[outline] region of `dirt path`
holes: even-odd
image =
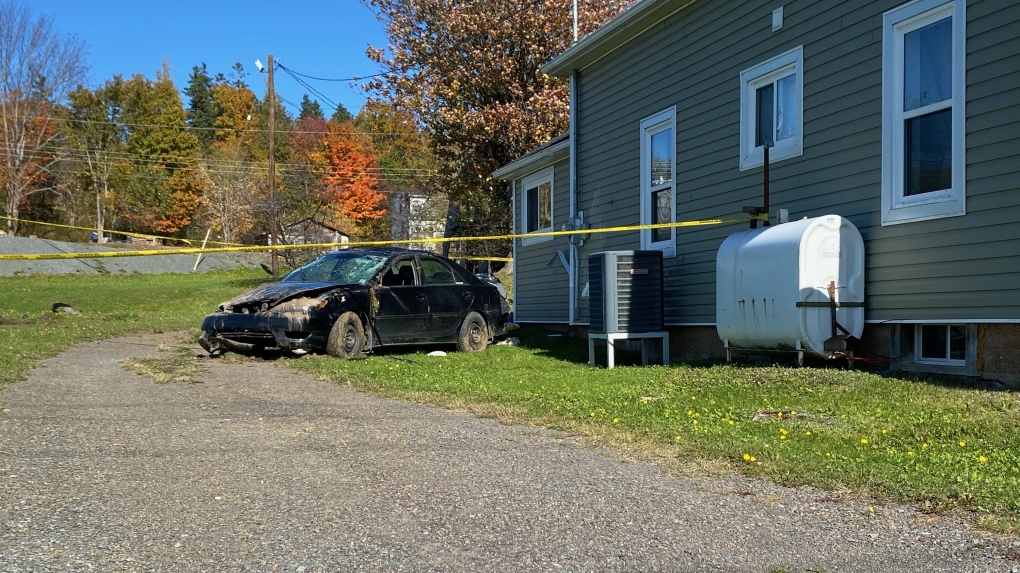
[[[177,343],[173,337],[146,336],[83,345],[45,362],[28,380],[8,387],[2,397],[8,410],[0,416],[0,571],[742,571],[763,573],[781,567],[788,571],[1020,571],[1010,559],[1020,548],[1013,540],[993,541],[945,520],[930,518],[896,506],[881,506],[871,513],[866,502],[847,502],[808,488],[786,489],[739,478],[675,478],[646,463],[623,463],[599,451],[576,446],[569,437],[525,427],[515,427],[424,406],[366,396],[264,361],[232,365],[213,360],[196,383],[158,384],[123,369],[121,359],[157,353],[159,343]]]

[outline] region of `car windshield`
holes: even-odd
[[[332,282],[342,284],[363,284],[373,277],[387,260],[387,256],[349,253],[331,254],[317,259],[308,264],[293,271],[283,278],[283,282]]]

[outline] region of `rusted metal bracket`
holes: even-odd
[[[834,353],[847,353],[847,341],[855,337],[837,321],[837,308],[864,308],[864,302],[836,302],[835,297],[836,286],[834,281],[830,281],[827,289],[829,298],[827,302],[813,302],[801,301],[796,303],[796,307],[819,308],[830,307],[832,336],[824,341],[824,351]]]

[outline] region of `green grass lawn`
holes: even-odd
[[[28,372],[40,359],[51,356],[72,345],[86,341],[99,340],[131,332],[164,332],[194,329],[197,334],[203,316],[215,310],[217,304],[268,279],[261,269],[198,274],[128,275],[74,275],[7,277],[0,278],[0,384],[24,379]],[[68,304],[82,313],[77,315],[51,312],[52,305],[58,302]]]
[[[917,502],[933,512],[962,508],[982,527],[1014,534],[1020,532],[1020,394],[983,388],[964,381],[898,378],[851,370],[744,365],[707,364],[643,367],[626,365],[610,370],[588,367],[586,342],[549,337],[542,330],[521,332],[521,346],[494,346],[481,353],[429,357],[423,352],[382,353],[363,360],[343,361],[320,355],[280,362],[320,377],[369,392],[475,412],[509,422],[542,425],[589,437],[593,443],[620,448],[629,455],[656,459],[679,471],[735,471],[789,485],[805,484],[882,499]],[[0,278],[0,382],[20,381],[39,360],[77,343],[132,332],[189,330],[196,335],[201,318],[221,302],[266,279],[261,270],[188,275],[81,276]],[[53,314],[49,309],[54,302],[72,304],[81,315]]]

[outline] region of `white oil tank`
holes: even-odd
[[[837,215],[827,215],[736,233],[729,236],[720,246],[717,256],[716,312],[718,334],[732,349],[763,350],[800,350],[824,357],[831,357],[833,353],[825,348],[825,341],[834,336],[829,291],[830,282],[835,284],[835,301],[841,305],[836,311],[836,322],[859,339],[864,328],[864,242],[853,223]]]

